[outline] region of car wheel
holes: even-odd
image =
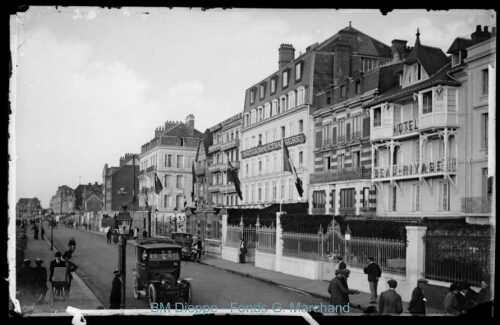
[[[148,294],[149,292],[149,302],[150,304],[158,302],[157,301],[157,292],[156,288],[154,284],[150,284],[149,287]]]
[[[141,294],[140,294],[138,285],[138,281],[137,277],[134,277],[133,284],[133,294],[135,299],[139,299],[141,298]]]

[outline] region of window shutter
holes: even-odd
[[[337,127],[333,127],[332,130],[332,144],[336,144],[337,140]]]
[[[346,141],[350,141],[350,136],[351,134],[350,133],[351,125],[352,124],[348,123],[346,125]]]
[[[370,135],[370,118],[368,117],[363,119],[363,137],[369,137]]]
[[[322,147],[322,130],[318,130],[320,131],[316,131],[316,148],[318,149]]]

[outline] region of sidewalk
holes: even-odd
[[[213,257],[205,255],[203,255],[201,259],[200,263],[211,266],[237,274],[249,277],[275,285],[281,286],[294,291],[298,291],[306,293],[312,296],[324,299],[328,302],[330,301],[330,296],[327,292],[329,281],[317,280],[312,280],[265,269],[256,267],[251,263],[240,264]],[[362,310],[371,305],[367,304],[370,300],[370,293],[364,292],[359,293],[361,294],[349,295],[351,307],[359,309],[360,305]],[[442,311],[426,307],[426,315],[443,315]],[[408,302],[403,302],[403,310],[407,310]],[[410,315],[406,313],[402,315]]]
[[[73,277],[71,284],[71,288],[68,306],[72,306],[79,309],[95,309],[104,307],[85,284],[78,275],[77,272],[72,273]],[[50,295],[51,283],[47,282],[49,289],[47,292],[44,304],[35,304],[33,302],[21,305],[22,313],[28,316],[71,316],[66,311],[66,301],[55,300],[51,307],[50,300]],[[39,258],[43,260],[43,265],[47,270],[47,276],[50,276],[50,262],[55,259],[54,254],[58,251],[56,245],[54,245],[54,251],[50,250],[50,240],[47,239],[43,240],[34,240],[32,235],[27,234],[29,238],[24,256],[32,261],[31,265],[36,267],[35,259]]]

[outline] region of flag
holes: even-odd
[[[194,192],[196,180],[196,177],[194,163],[193,161],[192,168],[192,190],[191,194],[192,202],[194,202]]]
[[[240,187],[240,182],[237,173],[234,169],[229,160],[228,161],[228,181],[230,181],[234,183],[235,187],[236,190],[241,201],[242,199],[243,201],[242,194]]]
[[[187,206],[187,202],[186,195],[184,195],[184,208],[185,210]]]
[[[300,197],[302,197],[303,193],[303,189],[302,186],[303,182],[301,180],[298,176],[296,170],[290,157],[288,149],[284,141],[285,140],[282,140],[283,150],[283,170],[291,172],[293,175],[295,180],[295,184]]]
[[[148,194],[146,190],[144,198],[145,203],[145,207],[147,208],[149,207],[148,202]]]
[[[155,174],[155,192],[156,194],[160,194],[163,188],[163,187],[159,178],[157,174],[155,172],[154,176]]]
[[[135,205],[137,201],[135,193],[135,189],[133,192],[133,197],[131,203],[132,206],[136,206]]]

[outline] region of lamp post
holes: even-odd
[[[118,246],[119,252],[118,257],[118,261],[119,269],[121,277],[121,302],[120,307],[121,309],[125,309],[126,294],[126,254],[127,238],[127,234],[122,234],[120,243]]]
[[[348,262],[347,245],[347,243],[351,238],[351,232],[348,225],[347,224],[347,229],[345,231],[345,252],[344,252],[345,254],[346,262]]]
[[[156,207],[154,211],[155,217],[155,231],[157,237],[158,234],[158,217],[157,219],[158,210]]]
[[[52,210],[50,215],[51,219],[51,246],[50,250],[53,251],[53,233],[54,221],[54,217],[55,215],[53,211]]]
[[[174,231],[177,232],[177,220],[176,216],[178,209],[176,206],[173,210],[174,210]]]

